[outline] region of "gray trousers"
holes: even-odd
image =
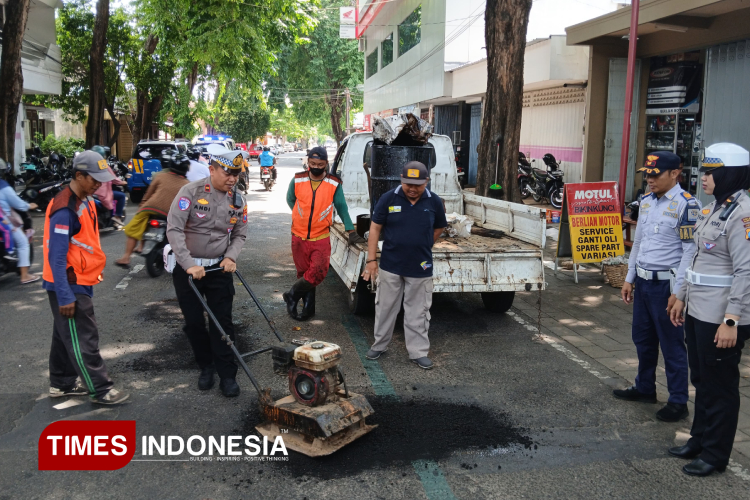
[[[76,294],[76,305],[74,318],[66,318],[61,315],[56,293],[48,290],[49,300],[54,320],[52,341],[49,362],[50,382],[51,386],[60,389],[68,389],[74,385],[78,376],[89,391],[89,397],[101,397],[114,386],[108,375],[106,367],[99,351],[99,335],[95,317],[92,298],[82,294]]]
[[[406,346],[410,359],[418,359],[428,355],[430,345],[428,335],[430,319],[430,309],[432,301],[433,283],[432,277],[426,278],[419,278],[403,277],[380,269],[377,281],[375,327],[374,331],[375,339],[372,349],[376,351],[384,351],[391,341],[396,320],[403,298],[404,312],[404,329]]]

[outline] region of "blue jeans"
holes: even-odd
[[[656,392],[655,380],[660,345],[664,358],[668,389],[670,394],[668,402],[678,404],[686,404],[688,400],[688,362],[683,326],[675,327],[669,319],[666,309],[670,295],[669,280],[647,280],[637,277],[635,282],[632,338],[637,350],[639,363],[635,386],[641,393],[652,394]]]
[[[113,190],[114,209],[113,212],[115,216],[120,217],[123,215],[123,212],[126,201],[126,196],[124,192]]]

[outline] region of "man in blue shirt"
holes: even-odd
[[[633,387],[614,391],[614,396],[621,399],[650,403],[657,403],[655,380],[660,346],[664,357],[668,389],[670,394],[667,405],[655,414],[662,421],[675,422],[688,416],[688,363],[683,328],[672,325],[668,312],[676,301],[676,295],[683,284],[685,274],[696,248],[693,238],[693,231],[701,204],[679,186],[678,181],[682,171],[680,157],[670,152],[656,152],[648,155],[645,167],[639,170],[644,172],[651,192],[641,199],[637,228],[630,255],[628,274],[621,292],[624,303],[634,303],[632,335],[639,359],[638,374]]]
[[[377,359],[386,349],[392,337],[396,319],[403,299],[405,340],[410,359],[423,369],[431,369],[433,364],[427,356],[429,349],[428,333],[433,289],[432,270],[432,246],[447,225],[443,201],[425,187],[429,179],[427,166],[414,160],[403,167],[400,186],[384,194],[378,201],[373,211],[368,242],[368,261],[362,276],[366,281],[377,277],[378,287],[376,297],[375,342],[366,355],[367,359]],[[380,231],[384,231],[383,245],[379,268],[376,257]]]
[[[275,167],[277,161],[275,155],[270,152],[270,148],[267,146],[263,148],[263,152],[259,156],[259,160],[261,168],[261,173],[263,167],[270,167],[271,169],[272,178],[276,181],[277,173]],[[261,184],[263,181],[261,177]]]

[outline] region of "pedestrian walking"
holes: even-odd
[[[302,321],[307,320],[315,314],[315,291],[328,273],[331,253],[330,227],[333,223],[333,207],[341,218],[348,233],[350,243],[364,242],[364,239],[355,233],[346,202],[341,179],[327,172],[328,158],[325,148],[315,147],[308,153],[309,170],[295,175],[289,186],[287,194],[287,202],[292,211],[292,233],[291,244],[292,254],[297,272],[297,280],[292,286],[290,290],[282,295],[287,307],[288,314],[294,319]],[[297,312],[299,300],[303,300],[303,308],[301,314]]]
[[[217,371],[220,378],[220,390],[225,397],[237,397],[240,389],[236,381],[237,366],[231,349],[221,338],[221,334],[211,321],[207,329],[202,305],[189,283],[189,275],[193,278],[195,286],[203,296],[226,334],[234,341],[235,335],[232,319],[232,309],[234,290],[233,274],[236,269],[236,262],[246,239],[247,227],[247,209],[244,198],[233,190],[242,169],[243,155],[241,151],[227,151],[211,155],[210,177],[184,185],[172,202],[167,219],[167,237],[176,258],[176,265],[173,271],[173,284],[185,321],[184,331],[192,347],[196,361],[201,370],[198,382],[199,390],[208,390],[213,387]]]
[[[750,187],[750,155],[746,149],[732,143],[718,143],[707,148],[701,168],[703,191],[716,199],[700,212],[694,232],[697,249],[686,275],[686,286],[679,291],[670,315],[675,327],[684,323],[692,382],[696,390],[695,413],[689,439],[686,445],[668,449],[673,456],[694,460],[682,468],[687,475],[706,476],[725,469],[729,461],[737,428],[740,405],[739,383],[740,379],[739,366],[743,347],[750,337],[750,200],[747,191]]]
[[[419,162],[413,161],[404,165],[401,177],[401,185],[381,196],[372,213],[368,244],[368,261],[361,277],[367,281],[377,278],[375,329],[375,342],[365,356],[369,359],[378,359],[387,348],[392,338],[395,322],[403,300],[405,342],[410,359],[423,369],[431,369],[434,365],[428,357],[430,343],[428,336],[433,287],[432,248],[447,224],[443,202],[436,194],[428,190],[429,174],[427,167]],[[376,258],[381,231],[383,232],[383,245],[379,266]]]
[[[656,372],[660,346],[663,354],[669,394],[668,403],[655,414],[661,421],[674,422],[688,417],[688,362],[682,327],[673,326],[667,309],[676,301],[676,294],[684,285],[684,275],[695,249],[692,232],[701,204],[678,184],[682,169],[680,157],[670,152],[656,152],[648,155],[645,166],[638,171],[644,173],[651,191],[641,199],[636,233],[630,255],[627,277],[621,291],[622,299],[628,304],[633,303],[632,339],[636,347],[639,363],[634,387],[612,391],[615,397],[631,401],[657,403],[656,388]]]
[[[75,158],[73,164],[73,177],[69,185],[54,197],[46,211],[43,247],[43,288],[47,291],[54,320],[53,334],[49,363],[51,397],[89,395],[93,403],[108,405],[120,404],[130,396],[115,389],[99,350],[99,333],[93,306],[93,286],[102,281],[106,258],[100,244],[96,207],[92,195],[103,183],[113,180],[106,161],[95,151],[84,151]],[[84,386],[77,383],[77,377],[83,382]]]

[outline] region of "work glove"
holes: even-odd
[[[368,241],[355,232],[352,232],[348,234],[348,239],[349,245],[353,246],[362,243],[364,244]]]

